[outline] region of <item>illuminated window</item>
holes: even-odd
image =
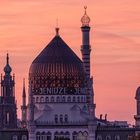
[[[6,124],[9,124],[10,120],[10,113],[8,111],[6,114]]]

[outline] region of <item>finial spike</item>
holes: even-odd
[[[86,15],[87,6],[84,6],[85,12]]]
[[[55,28],[56,32],[56,36],[59,36],[59,27],[57,27]]]
[[[89,26],[90,20],[90,18],[87,14],[87,6],[84,6],[85,13],[84,14],[82,18],[81,17],[82,27]]]
[[[26,97],[25,88],[25,78],[23,78],[23,97]]]
[[[58,21],[58,17],[56,20],[56,29],[55,27],[56,32],[56,36],[59,36],[59,32]]]
[[[7,55],[6,60],[7,64],[9,64],[9,55],[7,51]]]

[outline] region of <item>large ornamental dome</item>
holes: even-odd
[[[85,74],[82,61],[77,57],[77,56],[70,48],[62,39],[57,33],[55,37],[52,40],[43,50],[35,59],[32,63],[30,67],[29,74],[29,79],[31,82],[34,89],[42,88],[47,87],[82,87],[84,83],[85,75]]]

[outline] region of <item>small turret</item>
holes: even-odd
[[[22,104],[21,108],[22,112],[22,121],[21,124],[22,122],[22,126],[24,129],[27,125],[27,109],[26,100],[26,96],[25,83],[25,79],[23,79],[23,86],[22,99]]]
[[[90,54],[91,50],[90,43],[90,25],[89,27],[90,20],[89,16],[88,16],[86,11],[87,9],[86,5],[85,8],[84,6],[85,12],[82,18],[81,19],[82,25],[81,29],[82,33],[82,44],[81,48],[82,58],[85,70],[87,77],[88,78],[90,78]]]
[[[17,109],[15,99],[15,82],[14,77],[11,76],[11,73],[12,69],[9,64],[9,56],[7,52],[6,61],[6,66],[4,67],[4,71],[5,73],[3,77],[1,74],[1,90],[0,105],[2,105],[2,108],[0,110],[0,114],[1,118],[2,118],[4,119],[0,119],[0,128],[17,128],[17,111],[16,113]]]

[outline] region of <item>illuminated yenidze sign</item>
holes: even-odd
[[[40,88],[40,94],[82,94],[86,92],[85,89],[86,88],[72,88],[60,87],[56,87],[54,88]]]

